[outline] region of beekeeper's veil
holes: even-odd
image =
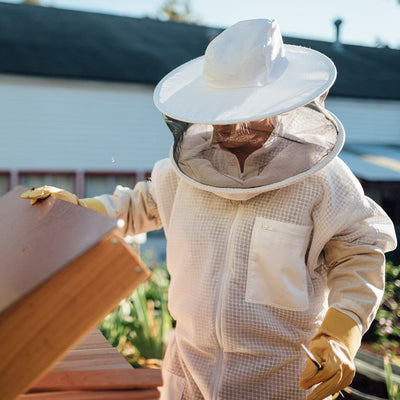
[[[289,184],[321,168],[340,151],[344,139],[343,129],[339,121],[324,108],[324,99],[336,76],[336,69],[331,60],[319,52],[306,48],[283,44],[278,25],[274,20],[258,19],[239,22],[221,33],[208,45],[205,55],[182,65],[164,77],[155,89],[154,99],[174,137],[172,160],[178,172],[192,181],[208,187],[239,189],[268,190]],[[250,121],[266,120],[273,122],[274,127],[267,141],[246,159],[245,167],[241,171],[236,156],[226,149],[223,144],[213,140],[214,125],[227,125],[244,135],[251,125]]]

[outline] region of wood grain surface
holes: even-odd
[[[50,197],[31,206],[29,200],[20,198],[20,194],[29,189],[19,186],[0,198],[0,312],[17,300],[28,293],[63,267],[84,253],[114,229],[117,225],[117,220],[100,213]]]
[[[32,280],[38,276],[30,271],[38,269],[46,272],[41,283],[35,281],[34,290],[30,289],[27,294],[21,297],[27,286],[17,288],[18,298],[0,314],[0,400],[10,400],[25,392],[28,387],[47,372],[69,349],[75,345],[109,313],[117,306],[120,300],[130,295],[136,287],[150,276],[150,272],[116,232],[106,235],[114,225],[114,220],[95,212],[55,199],[47,200],[37,207],[30,205],[29,201],[20,199],[18,190],[1,203],[0,239],[2,255],[1,274],[11,268],[20,269],[20,279]],[[1,275],[2,287],[8,284]],[[24,203],[20,207],[15,206],[20,200]],[[47,269],[48,262],[53,266]]]

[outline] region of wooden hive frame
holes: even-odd
[[[0,264],[0,340],[0,399],[11,400],[22,394],[52,368],[59,359],[80,340],[141,283],[150,276],[150,272],[125,243],[116,230],[117,221],[102,214],[52,198],[33,206],[26,200],[21,199],[20,195],[26,188],[18,187],[0,199],[0,249],[2,257]]]

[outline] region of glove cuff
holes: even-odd
[[[107,214],[105,207],[102,202],[96,199],[92,198],[85,198],[83,199],[78,199],[78,204],[83,207],[88,208],[95,211],[105,213],[103,214]]]
[[[334,308],[329,308],[318,332],[316,336],[325,335],[332,337],[345,345],[349,351],[349,352],[353,360],[360,346],[362,334],[356,321],[347,315]]]

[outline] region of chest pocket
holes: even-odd
[[[312,226],[305,226],[277,221],[257,216],[253,229],[250,248],[246,292],[246,302],[268,305],[290,310],[306,310],[309,306],[307,286],[308,276],[307,268],[305,264],[305,254],[307,249]]]

